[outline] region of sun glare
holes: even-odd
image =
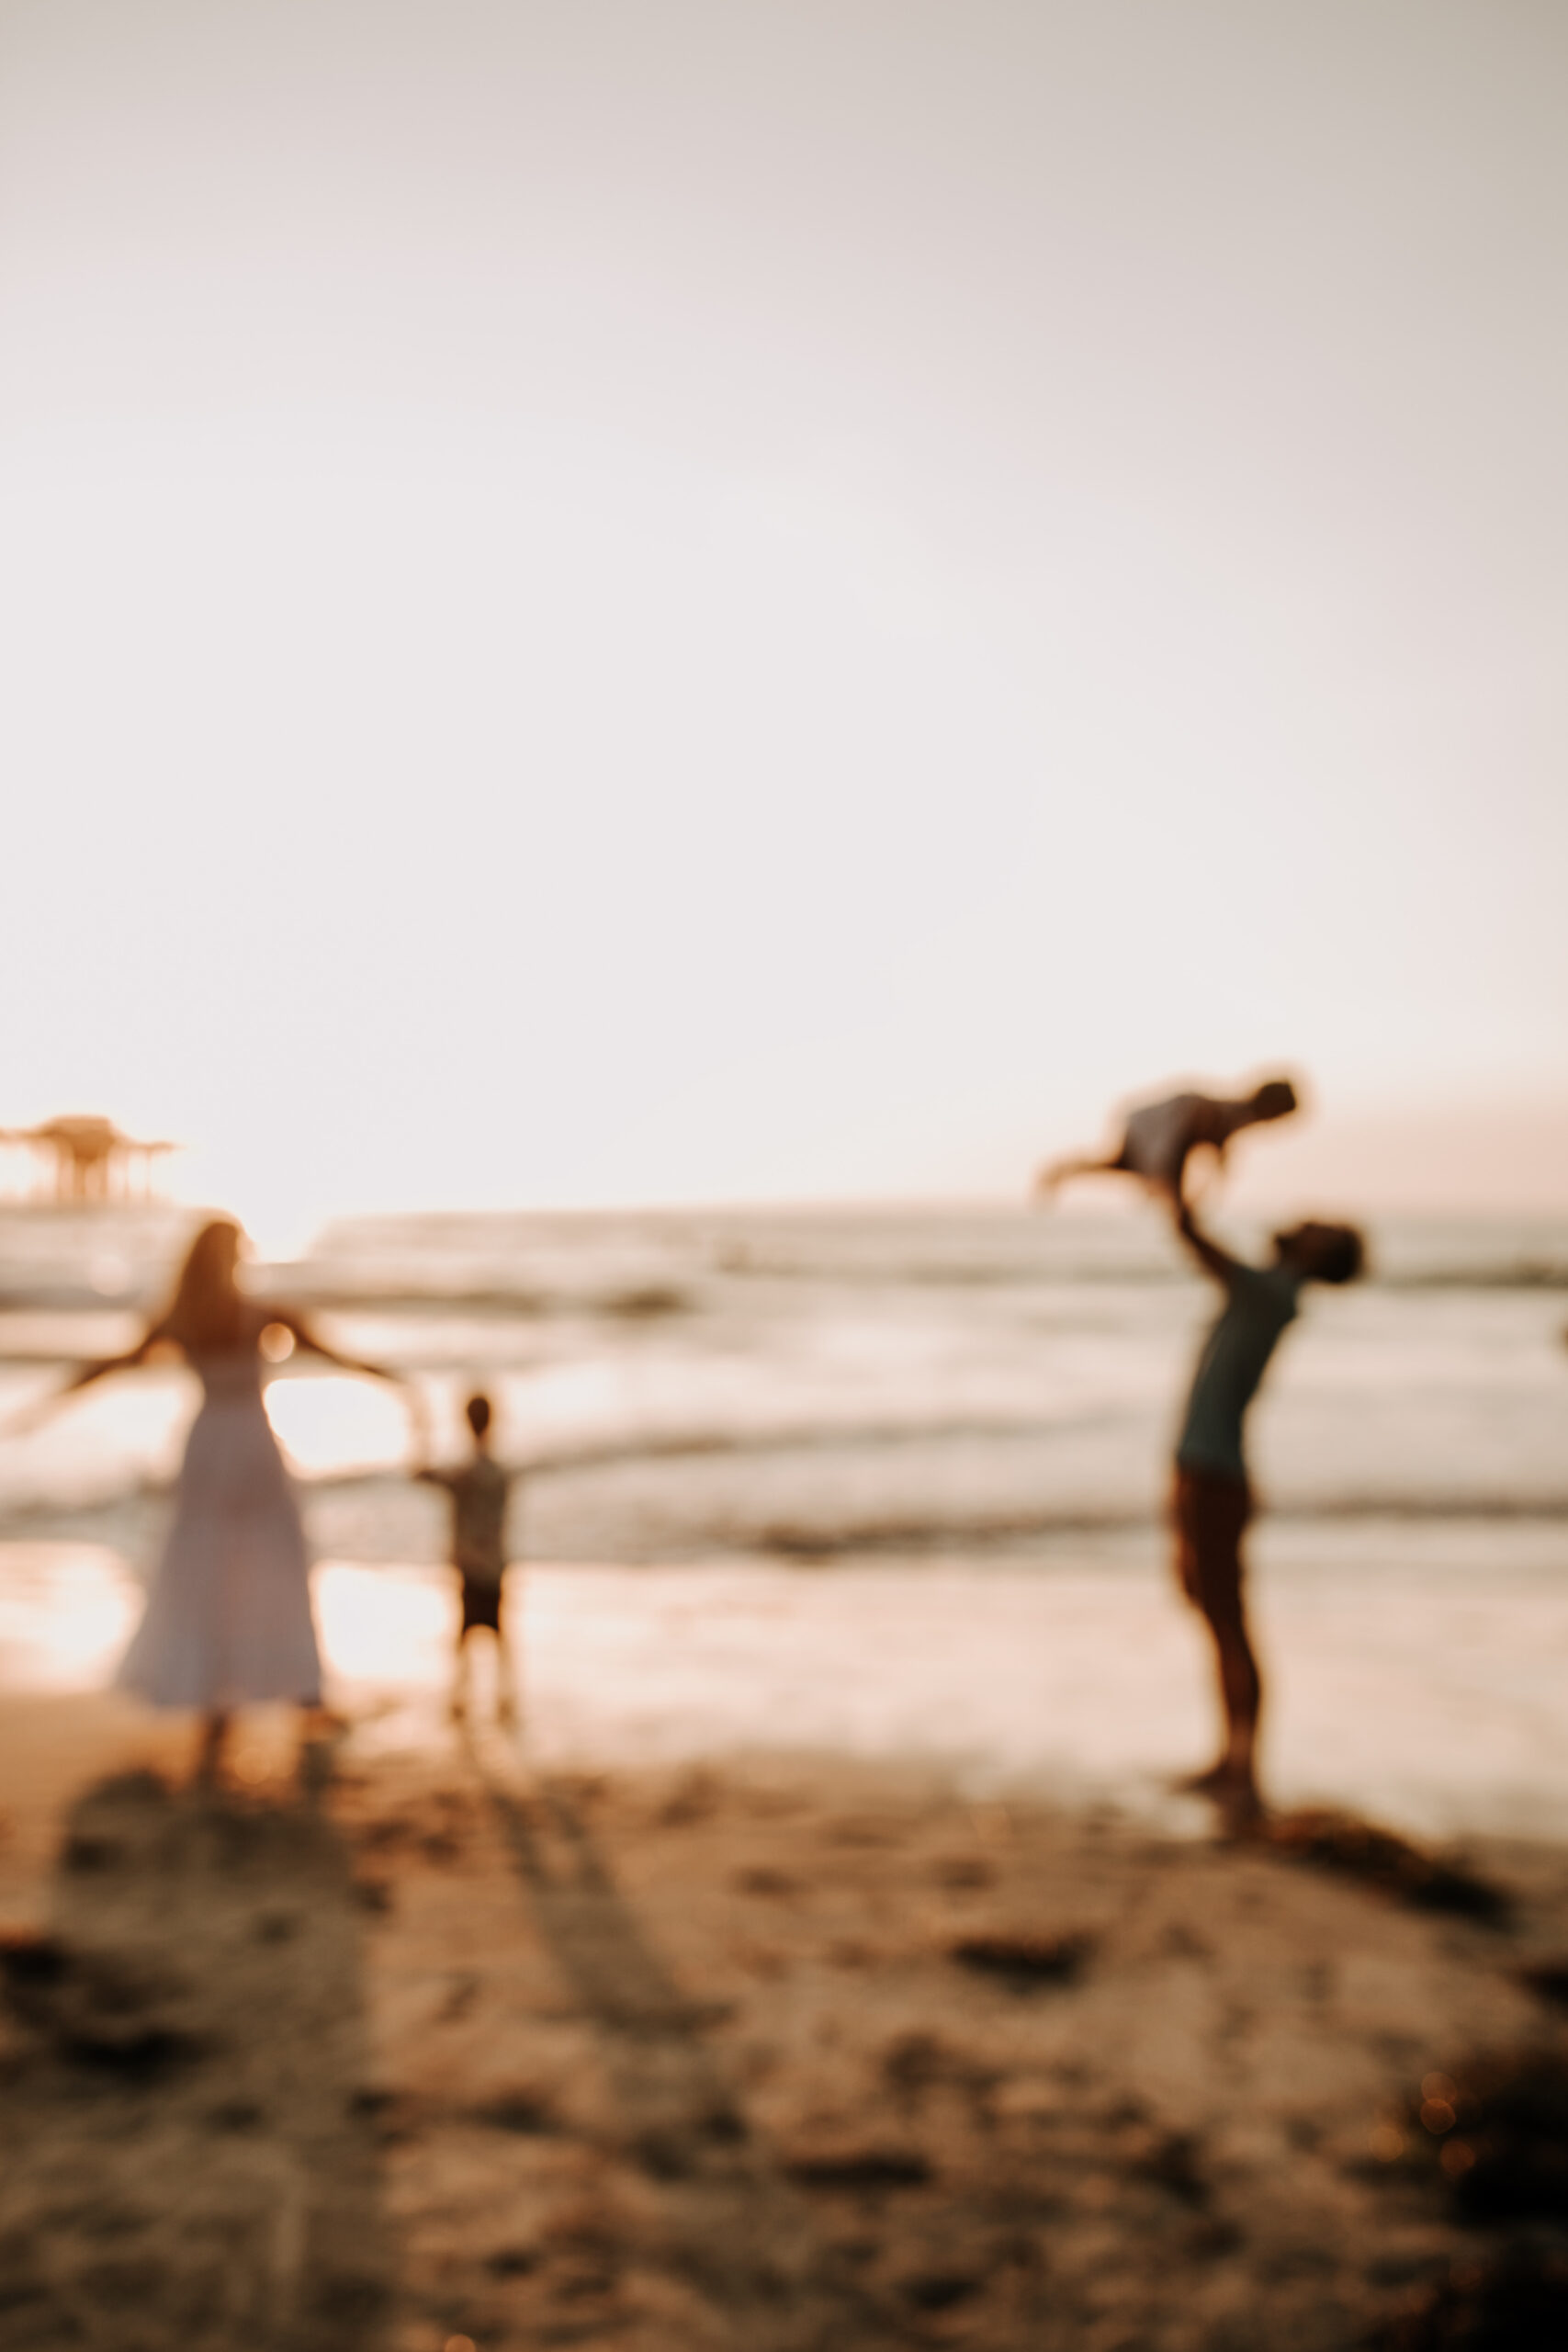
[[[0,1684],[8,1689],[55,1691],[100,1689],[108,1679],[142,1606],[141,1589],[118,1551],[100,1545],[10,1544],[6,1546],[6,1575],[0,1581]]]
[[[311,1578],[314,1608],[323,1656],[336,1688],[350,1695],[434,1687],[448,1678],[457,1606],[450,1574],[441,1569],[324,1562]]]
[[[290,1465],[307,1478],[326,1474],[401,1467],[406,1453],[406,1423],[401,1407],[385,1388],[348,1377],[324,1376],[284,1380],[269,1385],[266,1396],[267,1414]]]

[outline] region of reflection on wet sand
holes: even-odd
[[[795,1569],[758,1564],[679,1568],[527,1566],[509,1600],[532,1754],[555,1765],[658,1763],[773,1750],[929,1759],[974,1788],[1022,1787],[1076,1803],[1109,1796],[1179,1830],[1202,1816],[1164,1794],[1165,1780],[1202,1729],[1198,1643],[1150,1535],[1042,1568],[936,1562]],[[1482,1524],[1382,1532],[1375,1566],[1318,1560],[1315,1532],[1274,1522],[1260,1531],[1258,1615],[1271,1653],[1285,1661],[1266,1746],[1270,1781],[1280,1803],[1363,1810],[1422,1838],[1488,1831],[1568,1835],[1568,1727],[1560,1701],[1568,1646],[1568,1598],[1556,1566],[1556,1532]],[[366,1758],[404,1746],[444,1753],[449,1663],[457,1618],[449,1571],[328,1560],[314,1572],[314,1600],[333,1702],[356,1720],[355,1751]],[[14,1691],[76,1691],[106,1678],[137,1610],[136,1583],[116,1555],[96,1545],[0,1546],[0,1684]],[[238,1735],[236,1770],[272,1757],[278,1741],[259,1718]],[[479,1660],[481,1707],[492,1704],[490,1657]]]

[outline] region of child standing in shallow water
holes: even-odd
[[[503,1626],[502,1606],[506,1564],[505,1523],[513,1477],[494,1460],[491,1443],[492,1410],[489,1396],[477,1393],[468,1399],[466,1413],[474,1446],[469,1462],[451,1470],[424,1466],[415,1474],[422,1481],[443,1487],[451,1498],[452,1560],[461,1580],[462,1616],[458,1635],[451,1713],[457,1721],[467,1713],[469,1636],[481,1627],[495,1635],[498,1657],[498,1715],[502,1724],[513,1721],[515,1713],[514,1673]]]

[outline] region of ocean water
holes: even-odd
[[[366,1219],[330,1227],[299,1264],[254,1270],[257,1285],[317,1311],[328,1336],[406,1373],[425,1392],[442,1446],[458,1449],[462,1396],[481,1384],[496,1400],[501,1452],[528,1474],[518,1529],[530,1554],[555,1560],[684,1563],[750,1556],[807,1562],[929,1553],[1035,1556],[1157,1517],[1174,1425],[1212,1295],[1152,1213],[1041,1215],[999,1209]],[[1314,1291],[1282,1346],[1252,1419],[1254,1469],[1272,1511],[1330,1530],[1349,1521],[1529,1520],[1568,1526],[1568,1220],[1560,1225],[1397,1223],[1373,1230],[1374,1278],[1347,1292]],[[10,1214],[0,1220],[0,1414],[56,1380],[64,1360],[125,1342],[166,1282],[186,1228],[173,1214]],[[28,1438],[0,1441],[0,1535],[79,1534],[137,1550],[175,1470],[194,1394],[188,1374],[171,1367],[107,1383]],[[404,1419],[390,1394],[295,1362],[272,1383],[269,1410],[309,1493],[318,1544],[334,1556],[369,1561],[439,1558],[440,1506],[403,1479]]]
[[[1212,1296],[1156,1216],[1134,1205],[1125,1215],[973,1208],[360,1219],[327,1229],[298,1264],[254,1269],[257,1287],[316,1313],[328,1337],[401,1369],[426,1395],[440,1452],[458,1452],[463,1396],[481,1385],[496,1401],[501,1453],[522,1471],[513,1542],[536,1568],[517,1592],[536,1736],[549,1752],[674,1756],[759,1744],[937,1755],[987,1781],[1020,1775],[1068,1790],[1126,1786],[1201,1751],[1209,1702],[1201,1640],[1169,1592],[1160,1521],[1172,1432]],[[1264,1641],[1279,1653],[1270,1772],[1283,1791],[1366,1800],[1416,1826],[1568,1827],[1568,1223],[1392,1222],[1372,1228],[1373,1279],[1347,1292],[1310,1292],[1254,1411],[1253,1459],[1269,1510],[1255,1541],[1255,1587]],[[156,1546],[195,1395],[188,1374],[170,1366],[108,1382],[30,1436],[0,1440],[0,1683],[83,1687],[107,1676]],[[325,1645],[342,1690],[402,1736],[436,1736],[451,1628],[441,1499],[406,1478],[407,1424],[393,1393],[290,1362],[269,1387],[269,1412],[306,1493]],[[0,1212],[0,1416],[58,1380],[65,1361],[125,1343],[178,1262],[189,1220],[159,1208],[111,1213]],[[1236,1247],[1260,1249],[1259,1233],[1218,1216]]]

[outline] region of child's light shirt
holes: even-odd
[[[1133,1110],[1125,1120],[1122,1156],[1126,1165],[1134,1172],[1154,1182],[1174,1186],[1191,1145],[1200,1115],[1208,1106],[1208,1098],[1190,1091]]]

